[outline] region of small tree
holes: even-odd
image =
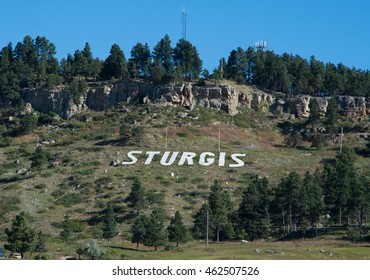
[[[28,134],[34,130],[36,128],[38,120],[38,117],[32,114],[26,113],[20,120],[20,125],[18,131],[19,134],[24,135]]]
[[[316,133],[312,136],[312,140],[311,147],[314,147],[318,149],[316,150],[320,150],[325,144],[325,138],[322,134],[317,132],[318,133]]]
[[[127,198],[129,205],[132,208],[136,211],[137,216],[139,216],[141,209],[145,208],[146,203],[145,198],[145,192],[140,180],[138,177],[135,177],[134,182],[129,195]]]
[[[111,203],[109,203],[105,211],[104,221],[103,230],[103,237],[109,240],[107,241],[110,242],[110,239],[117,235],[118,233],[117,227],[117,223],[114,214],[113,207]]]
[[[179,246],[179,243],[184,243],[188,241],[189,241],[190,237],[188,230],[185,226],[182,221],[182,217],[179,211],[176,211],[175,215],[171,220],[170,224],[167,229],[168,233],[169,241],[174,242],[175,242],[177,247]]]
[[[73,233],[73,222],[70,218],[69,215],[67,215],[64,218],[63,222],[62,220],[62,231],[60,232],[60,236],[63,241],[67,244],[71,241]]]
[[[40,230],[37,234],[37,237],[35,245],[34,250],[37,254],[36,259],[40,259],[42,258],[41,254],[47,252],[47,249],[45,243],[45,237]]]
[[[7,236],[7,241],[8,243],[4,246],[7,250],[19,252],[23,259],[24,253],[32,249],[32,247],[35,237],[35,231],[30,227],[29,222],[29,215],[22,211],[20,214],[15,217],[12,221],[11,229],[5,228],[5,232]]]
[[[196,239],[206,238],[207,224],[207,211],[209,216],[212,214],[209,205],[210,204],[204,203],[201,207],[196,214],[194,218],[194,227],[192,231],[193,238]],[[213,227],[208,227],[208,232],[209,236],[213,236],[214,234]]]
[[[149,222],[149,218],[147,216],[143,215],[136,219],[132,226],[130,232],[131,230],[132,236],[131,241],[132,243],[136,243],[136,249],[138,250],[140,242],[141,243],[143,244],[145,242],[146,230],[148,226]]]
[[[33,168],[39,171],[40,171],[43,165],[45,165],[48,159],[47,154],[40,145],[35,150],[34,154],[31,159],[31,168]]]
[[[80,255],[86,256],[88,259],[93,260],[98,260],[102,259],[102,258],[105,253],[105,251],[99,247],[96,239],[92,239],[89,243],[85,248],[78,248],[76,251],[77,254]]]

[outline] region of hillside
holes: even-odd
[[[149,207],[143,212],[148,214],[157,207],[163,208],[167,226],[176,211],[180,212],[188,229],[193,226],[193,216],[208,198],[211,186],[216,178],[220,181],[223,189],[229,193],[235,210],[241,201],[243,193],[255,175],[267,178],[272,189],[293,170],[302,175],[307,171],[322,170],[324,165],[335,158],[339,149],[339,135],[322,132],[324,144],[321,149],[311,148],[312,127],[308,122],[307,114],[295,115],[289,110],[271,111],[274,102],[269,102],[269,96],[281,96],[245,86],[238,86],[227,81],[227,85],[198,87],[194,85],[172,86],[173,95],[160,94],[156,97],[149,97],[150,102],[136,102],[142,99],[141,91],[136,91],[136,97],[126,90],[134,84],[121,85],[107,84],[102,87],[111,89],[103,94],[99,88],[91,87],[85,97],[98,92],[101,99],[95,99],[96,110],[64,100],[70,106],[78,109],[67,120],[46,112],[42,114],[34,109],[41,104],[46,106],[47,102],[32,102],[25,111],[3,107],[1,112],[3,141],[0,150],[0,182],[2,193],[0,200],[0,243],[7,241],[4,231],[18,212],[24,211],[30,214],[33,227],[41,231],[48,237],[49,257],[54,258],[67,253],[58,237],[61,231],[61,224],[66,214],[79,223],[81,227],[76,231],[74,245],[67,245],[75,248],[92,238],[101,238],[104,210],[109,202],[113,202],[120,235],[115,241],[131,239],[129,232],[135,217],[126,202],[135,177],[139,177],[145,189]],[[348,111],[341,109],[342,115],[336,122],[336,128],[345,127],[345,145],[355,147],[358,153],[355,163],[356,170],[361,170],[363,175],[369,178],[370,174],[367,143],[369,124],[365,103]],[[160,164],[160,156],[154,158],[151,164],[146,165],[144,153],[157,150],[162,156],[165,151],[195,152],[194,164],[177,165],[179,158],[170,167]],[[25,133],[18,133],[26,115],[38,117],[38,125]],[[199,157],[204,151],[216,154],[216,162],[208,166],[199,165]],[[244,154],[242,167],[230,167],[230,156],[235,153]],[[36,168],[34,163],[35,151],[37,146],[42,147],[46,160]],[[127,155],[131,151],[144,151],[135,165],[121,165],[130,160]],[[287,140],[296,130],[302,136],[296,145],[287,145]],[[220,166],[216,163],[221,151],[226,153],[225,166]],[[121,91],[131,102],[119,102],[120,87],[126,89]],[[323,115],[318,122],[315,129],[324,128],[326,119]],[[133,128],[141,127],[141,131],[134,135]],[[220,95],[211,98],[211,89]],[[229,96],[236,96],[236,104],[232,105],[233,100]],[[41,94],[34,90],[33,95],[40,98]],[[139,82],[136,87],[148,86]],[[202,92],[209,92],[200,100]],[[254,97],[247,103],[248,96]],[[109,100],[117,100],[110,105]],[[126,131],[121,131],[124,123]],[[116,93],[115,99],[109,97]],[[308,112],[306,103],[304,112]],[[176,87],[183,88],[179,92]]]

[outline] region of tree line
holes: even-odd
[[[347,95],[370,96],[370,72],[354,68],[350,69],[342,64],[324,63],[312,56],[309,61],[297,55],[286,54],[278,55],[271,51],[256,50],[250,46],[246,51],[240,47],[231,51],[227,61],[223,57],[220,61],[220,66],[210,74],[208,70],[202,68],[202,61],[196,47],[187,40],[180,39],[173,48],[169,36],[165,35],[151,50],[148,44],[138,43],[133,46],[128,59],[118,44],[112,44],[108,58],[102,60],[93,56],[90,46],[87,42],[82,50],[78,50],[59,61],[56,57],[56,46],[45,37],[38,36],[34,39],[30,36],[25,36],[22,42],[18,42],[14,48],[11,42],[0,50],[0,98],[15,104],[21,100],[20,93],[23,88],[43,86],[50,87],[64,84],[69,87],[72,92],[80,93],[87,89],[87,81],[119,79],[127,81],[131,79],[142,79],[155,83],[164,83],[172,81],[197,80],[201,77],[219,79],[230,79],[242,84],[254,85],[263,88],[290,94],[329,95]]]
[[[15,47],[10,43],[1,49],[0,58],[0,98],[16,103],[20,98],[20,92],[23,88],[43,86],[51,87],[63,84],[68,86],[72,92],[82,92],[87,86],[87,81],[117,79],[127,81],[131,79],[145,79],[155,83],[162,83],[170,81],[191,80],[197,80],[202,70],[202,61],[196,48],[188,41],[180,39],[173,48],[170,38],[166,34],[154,47],[152,52],[147,44],[138,43],[132,48],[130,57],[128,60],[118,44],[112,44],[108,58],[104,60],[94,57],[88,42],[82,50],[76,50],[73,55],[69,54],[59,62],[56,56],[56,46],[44,37],[38,36],[34,39],[27,35],[22,42],[18,42]]]
[[[279,55],[271,51],[256,50],[250,46],[246,51],[239,46],[236,50],[232,50],[227,60],[223,57],[220,61],[220,66],[215,70],[214,75],[219,78],[224,78],[233,80],[240,84],[254,85],[266,89],[282,92],[288,94],[305,94],[315,96],[334,96],[341,95],[364,96],[370,96],[370,71],[347,67],[341,63],[336,65],[332,63],[325,63],[316,59],[315,56],[311,56],[309,60],[303,58],[298,55],[294,55],[286,53]]]

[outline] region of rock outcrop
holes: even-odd
[[[73,101],[72,96],[70,91],[63,88],[62,86],[58,88],[50,89],[31,89],[23,92],[23,97],[24,101],[30,103],[34,109],[43,112],[54,112],[59,115],[63,118],[67,119],[71,118],[75,114],[88,109],[85,98],[83,96],[76,102]]]
[[[121,103],[132,104],[152,103],[161,106],[183,106],[191,111],[198,104],[204,107],[227,111],[231,116],[237,114],[239,107],[244,106],[254,110],[278,112],[278,113],[289,112],[299,118],[309,118],[309,103],[313,97],[307,95],[289,96],[279,93],[268,93],[253,87],[242,87],[238,89],[229,85],[207,85],[203,86],[189,83],[176,84],[172,83],[157,85],[141,82],[130,82],[128,83],[117,83],[113,84],[105,83],[91,84],[86,93],[82,93],[80,99],[73,98],[70,91],[62,87],[51,89],[31,89],[23,92],[23,99],[32,105],[34,109],[44,112],[52,111],[64,118],[69,119],[75,114],[89,109],[94,110],[104,110],[116,106]],[[338,103],[343,113],[363,117],[370,113],[370,98],[347,96],[338,96]],[[329,97],[317,97],[322,114],[325,115]]]

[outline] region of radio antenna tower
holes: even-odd
[[[267,49],[268,45],[267,41],[257,41],[256,43],[255,41],[255,45],[254,43],[256,49],[258,50],[262,50],[263,51],[266,47]]]
[[[182,39],[185,40],[186,40],[186,11],[184,6],[182,9],[182,33],[181,31],[182,35]]]

